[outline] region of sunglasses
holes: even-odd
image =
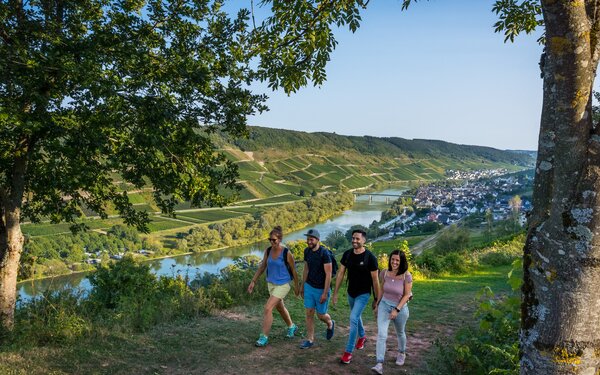
[[[269,241],[271,242],[275,242],[279,239],[275,238],[269,238]]]

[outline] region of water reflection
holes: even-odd
[[[229,248],[220,250],[149,261],[150,269],[157,275],[173,276],[178,274],[193,277],[204,272],[217,273],[232,262],[235,257],[250,255],[256,255],[261,257],[264,251],[269,245],[267,241],[262,241],[254,244]],[[387,208],[395,198],[382,196],[359,196],[351,210],[347,210],[339,216],[322,223],[311,226],[318,229],[323,240],[336,229],[345,232],[352,226],[358,224],[368,226],[375,220],[380,220],[381,212]],[[72,289],[90,290],[91,286],[85,273],[81,273],[48,279],[24,282],[17,285],[21,300],[26,300],[47,289],[53,290]],[[284,242],[287,241],[304,239],[307,228],[290,233],[284,233]],[[387,189],[376,193],[383,194],[401,194],[405,189]]]

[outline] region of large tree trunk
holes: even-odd
[[[19,219],[20,213],[18,208],[4,214],[6,226],[0,229],[0,259],[0,324],[3,330],[12,330],[14,322],[14,315],[16,299],[16,284],[20,258],[23,246],[24,239],[20,228]]]
[[[598,26],[592,1],[542,1],[546,31],[546,46],[542,64],[544,83],[544,93],[533,201],[534,208],[529,221],[529,230],[525,247],[522,311],[521,352],[521,374],[597,374],[600,368],[600,182],[600,130],[593,127],[591,112],[591,92],[598,62]]]
[[[20,226],[21,210],[25,186],[28,160],[31,156],[34,143],[31,139],[24,139],[20,144],[20,148],[15,151],[15,157],[10,176],[10,185],[6,187],[0,187],[0,330],[12,330],[14,323],[14,314],[16,302],[16,285],[20,259],[23,247],[24,241]]]

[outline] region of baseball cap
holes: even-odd
[[[303,235],[316,238],[320,240],[320,234],[318,230],[314,229],[310,229]]]

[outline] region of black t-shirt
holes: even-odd
[[[366,293],[370,294],[373,286],[373,281],[370,272],[378,270],[378,264],[377,259],[369,250],[365,250],[362,254],[354,254],[354,249],[351,249],[344,252],[340,263],[346,267],[348,275],[348,286],[347,291],[350,296],[354,298],[358,296]]]
[[[314,288],[319,289],[324,289],[326,276],[323,265],[327,263],[331,263],[331,260],[329,254],[321,244],[318,249],[314,251],[307,247],[304,251],[304,260],[307,264],[308,268],[307,283]]]

